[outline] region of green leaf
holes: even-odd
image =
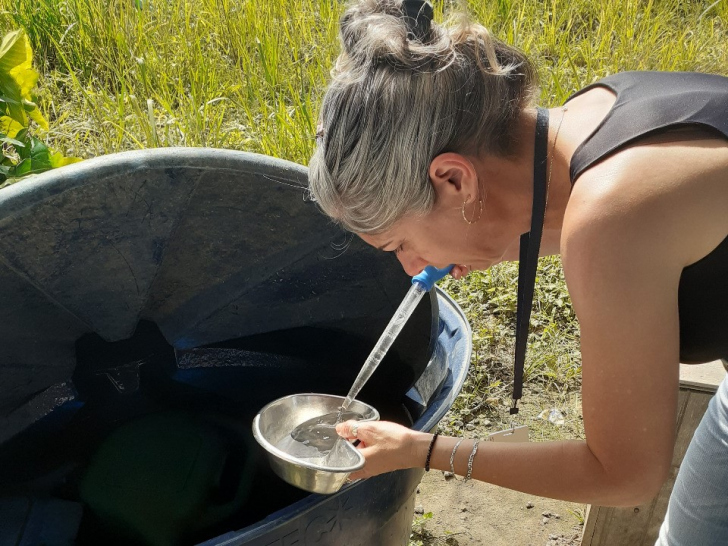
[[[22,125],[9,116],[5,115],[0,117],[0,132],[12,138],[16,138],[19,132],[24,129],[23,125]]]
[[[18,94],[16,97],[11,97],[19,101],[23,98],[30,99],[30,94],[36,83],[38,78],[38,73],[32,69],[32,49],[29,40],[24,30],[20,29],[9,33],[5,36],[0,44],[0,75],[10,75],[16,83]]]
[[[28,134],[28,130],[24,128],[15,135],[15,139],[23,143],[25,145],[20,148],[16,148],[16,152],[17,152],[21,159],[30,159],[31,155],[31,147],[32,145],[31,138]]]
[[[50,162],[52,167],[55,168],[65,166],[74,163],[82,161],[82,159],[77,157],[66,157],[60,152],[55,151],[50,154]]]
[[[43,116],[39,109],[35,103],[29,100],[23,99],[23,107],[27,115],[41,127],[45,130],[48,130],[48,123]]]
[[[28,125],[28,117],[24,105],[24,101],[32,102],[31,92],[38,80],[38,74],[32,67],[32,49],[28,37],[22,29],[6,34],[0,44],[0,96],[6,105],[6,114],[24,126]]]
[[[14,167],[10,168],[7,177],[10,178],[17,178],[31,173],[32,169],[31,160],[29,159],[24,159],[16,165]]]
[[[7,136],[0,136],[0,142],[7,143],[5,144],[10,144],[16,147],[24,147],[25,145],[23,142],[19,141]]]
[[[47,146],[40,140],[34,137],[31,137],[31,148],[30,152],[31,164],[31,171],[34,173],[42,172],[49,170],[53,167],[51,161],[50,152]]]

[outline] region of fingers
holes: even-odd
[[[353,482],[361,479],[365,479],[368,477],[363,470],[361,470],[350,474],[348,478],[347,479],[349,482]]]
[[[337,425],[336,430],[338,434],[349,441],[359,440],[357,448],[365,459],[365,464],[364,468],[350,476],[351,480],[366,478],[387,472],[412,467],[412,430],[396,423],[384,421],[370,421],[360,422],[351,420]]]
[[[466,265],[454,265],[450,273],[452,277],[458,280],[467,276],[470,271],[470,267]]]
[[[358,441],[355,445],[361,450],[363,450],[365,446],[361,440],[361,427],[367,424],[353,420],[350,420],[336,425],[336,432],[342,437],[349,441]],[[347,481],[351,482],[369,477],[369,476],[365,469],[362,469],[349,475]]]
[[[336,425],[336,431],[338,435],[350,441],[352,441],[359,438],[360,427],[364,424],[354,420],[350,420]]]

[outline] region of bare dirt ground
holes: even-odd
[[[578,546],[581,542],[581,529],[580,520],[584,513],[584,505],[547,499],[508,490],[482,482],[446,479],[440,471],[426,474],[420,486],[416,506],[424,514],[416,514],[412,544],[420,541],[423,546],[472,546],[476,545],[505,546]],[[422,517],[430,512],[432,517]]]
[[[460,478],[446,478],[441,471],[430,471],[422,480],[417,497],[413,530],[410,546],[576,546],[580,546],[585,505],[543,498],[509,490],[473,480],[465,482]],[[528,424],[531,429],[530,441],[541,441],[583,438],[580,397],[574,393],[530,392],[524,398],[518,424]],[[489,433],[509,427],[508,402],[504,401],[486,411],[464,415],[453,409],[440,424],[440,430],[443,434],[483,438]],[[564,414],[564,424],[556,425],[538,417],[542,410],[558,408]]]

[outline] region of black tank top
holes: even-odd
[[[660,72],[627,72],[610,76],[583,89],[572,96],[569,100],[596,86],[606,87],[615,93],[616,101],[610,111],[598,127],[576,150],[571,160],[570,171],[572,184],[587,169],[618,150],[642,137],[682,126],[700,126],[716,132],[720,136],[728,138],[728,77],[696,73]],[[705,362],[728,357],[728,236],[712,252],[697,262],[683,269],[679,286],[680,360],[687,363]]]

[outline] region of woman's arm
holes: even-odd
[[[481,442],[473,462],[472,478],[527,493],[577,502],[619,506],[639,504],[655,495],[663,479],[651,474],[622,482],[606,471],[584,441],[560,441],[539,443],[513,443]],[[367,461],[363,470],[351,475],[351,479],[360,479],[395,470],[424,466],[432,435],[387,422],[368,422],[358,424],[357,438],[361,441],[360,448]],[[436,441],[431,458],[431,469],[450,470],[450,456],[458,438],[440,436]],[[455,473],[466,475],[468,460],[475,440],[465,440],[459,445],[454,462]],[[340,435],[353,440],[350,428],[355,422],[350,421],[337,426]]]
[[[677,295],[681,269],[670,235],[658,200],[649,207],[636,206],[609,192],[578,208],[578,216],[566,219],[568,228],[564,235],[563,256],[565,273],[581,328],[583,414],[587,442],[559,442],[527,445],[484,443],[482,463],[474,477],[514,489],[568,500],[609,505],[629,505],[646,501],[657,493],[669,471],[673,452],[678,384],[679,339]]]

